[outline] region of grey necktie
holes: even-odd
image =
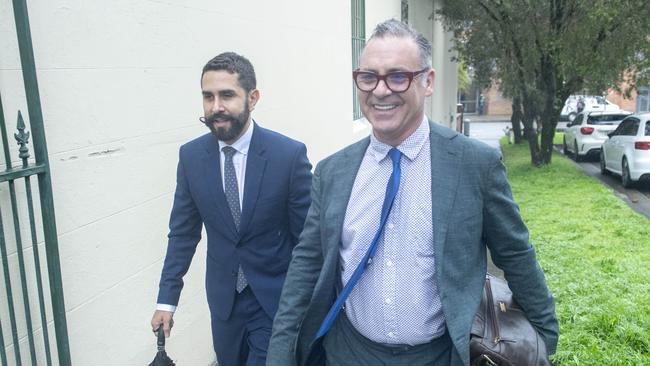
[[[237,230],[239,230],[241,215],[241,211],[239,198],[238,185],[237,179],[233,162],[233,157],[237,150],[230,146],[225,146],[222,150],[225,156],[224,175],[225,184],[224,189],[226,198]],[[240,265],[238,269],[236,287],[238,293],[242,292],[248,284],[241,265]]]

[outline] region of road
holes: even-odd
[[[605,185],[613,189],[613,193],[619,198],[628,204],[632,209],[650,219],[650,182],[645,182],[638,183],[632,188],[626,189],[621,184],[620,176],[614,175],[601,175],[600,170],[599,162],[596,158],[592,158],[585,161],[576,163],[586,174],[595,178]],[[561,146],[557,145],[556,149],[561,152]]]

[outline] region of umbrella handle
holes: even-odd
[[[163,328],[163,325],[161,324],[158,329],[157,332],[157,341],[158,351],[164,351],[165,349],[165,336]]]

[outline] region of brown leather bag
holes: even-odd
[[[470,365],[476,366],[551,366],[544,341],[528,320],[524,312],[514,300],[511,292],[506,281],[492,276],[487,275],[481,303],[473,323],[470,336]]]

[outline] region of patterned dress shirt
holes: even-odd
[[[377,343],[415,345],[426,343],[443,334],[445,329],[441,303],[435,280],[432,215],[430,140],[428,120],[425,116],[416,131],[397,147],[402,153],[400,187],[379,242],[376,255],[347,299],[345,307],[346,315],[354,326],[363,336]],[[378,228],[387,183],[392,171],[391,159],[387,155],[392,146],[382,143],[371,134],[371,139],[356,177],[347,208],[342,231],[342,244],[340,253],[343,287],[349,279],[369,247]]]

